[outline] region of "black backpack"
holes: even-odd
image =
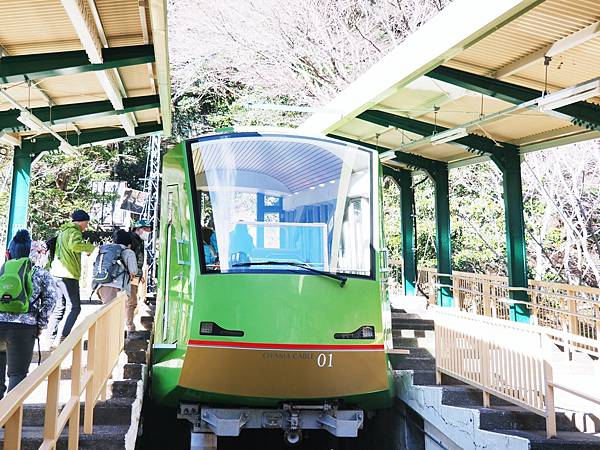
[[[48,254],[48,260],[51,264],[54,259],[56,251],[57,239],[57,235],[55,235],[47,240],[45,243],[47,248]]]

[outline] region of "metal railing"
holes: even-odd
[[[553,339],[561,341],[565,351],[578,350],[600,358],[600,289],[586,286],[580,286],[534,280],[529,280],[527,288],[509,288],[507,277],[456,271],[447,275],[437,273],[435,268],[419,268],[417,281],[420,292],[427,295],[430,304],[437,304],[438,290],[443,287],[450,290],[455,301],[455,306],[462,311],[466,311],[483,316],[509,320],[511,305],[522,305],[529,310],[531,323],[552,330]],[[527,297],[527,301],[510,299],[510,292],[522,291]],[[395,273],[402,273],[397,267]]]
[[[445,308],[436,308],[435,332],[436,346],[436,380],[439,385],[443,373],[482,390],[484,407],[490,407],[490,395],[496,396],[542,416],[546,418],[546,433],[549,438],[556,436],[556,412],[554,398],[554,389],[560,389],[580,398],[600,405],[600,399],[591,396],[568,386],[556,383],[553,379],[553,368],[545,357],[548,346],[547,328],[538,326],[517,323],[495,318],[487,317]]]
[[[53,352],[50,356],[0,401],[0,426],[4,426],[4,450],[19,450],[21,446],[22,422],[25,401],[37,387],[47,380],[43,440],[40,449],[54,449],[63,430],[68,424],[68,450],[75,450],[79,449],[80,417],[80,401],[84,399],[84,411],[83,432],[90,435],[93,430],[93,419],[94,407],[98,399],[106,400],[107,381],[117,363],[124,344],[124,313],[127,296],[123,292],[115,299],[84,319]],[[60,408],[59,400],[61,373],[61,364],[70,356],[72,361],[70,387],[70,395],[66,403]],[[87,336],[87,363],[85,368],[82,363],[83,347]]]

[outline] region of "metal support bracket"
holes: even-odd
[[[338,437],[357,437],[359,429],[362,429],[364,420],[364,412],[360,410],[340,410],[330,404],[318,405],[285,405],[280,409],[264,409],[242,408],[235,409],[202,407],[196,404],[181,404],[178,418],[187,420],[193,424],[193,433],[213,433],[217,436],[239,436],[242,429],[281,429],[297,438],[304,429],[323,429]]]

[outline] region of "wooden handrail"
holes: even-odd
[[[556,331],[547,333],[563,343],[565,352],[575,350],[582,351],[594,356],[600,356],[600,289],[587,286],[578,286],[534,280],[528,280],[528,287],[508,287],[508,279],[501,276],[455,271],[451,274],[438,273],[437,269],[428,267],[418,269],[418,281],[421,292],[429,297],[429,303],[435,305],[438,300],[437,291],[441,288],[449,289],[455,300],[456,307],[482,315],[508,319],[510,315],[510,306],[521,305],[529,309],[531,322]],[[529,299],[510,299],[510,293],[523,292]]]
[[[506,340],[494,337],[509,332],[513,334],[520,332],[510,327],[506,327],[506,321],[488,318],[483,324],[489,332],[484,336],[477,334],[461,317],[454,314],[447,314],[443,308],[438,308],[435,323],[436,355],[436,382],[441,383],[441,374],[445,374],[482,390],[484,407],[490,407],[490,395],[496,396],[545,417],[548,437],[556,437],[555,409],[553,399],[553,386],[547,383],[552,381],[552,367],[544,359],[541,351],[521,345],[516,349],[511,347]],[[481,316],[472,316],[468,320],[477,321]],[[535,338],[528,341],[533,343]]]
[[[545,355],[548,343],[545,339],[548,329],[458,311],[452,309],[437,307],[435,311],[436,379],[437,383],[441,384],[441,374],[445,374],[478,388],[482,390],[484,407],[490,407],[490,393],[545,417],[548,437],[556,437],[556,427],[554,397],[554,389],[559,389],[590,402],[600,405],[600,399],[572,387],[554,382],[552,368]],[[472,326],[472,322],[478,322],[481,327],[489,331],[483,336]],[[512,336],[516,345],[511,346],[507,336]]]
[[[4,439],[4,450],[20,450],[23,408],[24,402],[37,387],[47,380],[43,442],[40,448],[54,448],[65,426],[71,422],[77,426],[69,426],[68,446],[69,450],[78,450],[80,404],[81,396],[85,390],[84,433],[92,433],[93,411],[96,401],[100,398],[124,345],[124,311],[127,297],[125,293],[120,293],[115,300],[105,305],[84,319],[52,353],[49,358],[35,369],[0,401],[0,426],[5,426]],[[72,354],[71,383],[71,390],[69,399],[59,413],[60,373],[62,361]],[[87,367],[82,374],[82,357],[84,337],[88,334],[88,350]]]

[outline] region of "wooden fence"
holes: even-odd
[[[93,430],[93,417],[94,407],[98,399],[106,399],[106,386],[124,345],[124,314],[127,295],[121,292],[116,299],[84,319],[52,353],[47,360],[40,365],[0,401],[0,426],[4,426],[4,450],[20,450],[24,402],[33,391],[47,380],[43,442],[39,448],[46,450],[55,449],[62,431],[68,426],[68,450],[75,450],[79,449],[80,417],[80,402],[84,399],[84,433],[91,434]],[[70,355],[72,359],[70,393],[68,401],[60,408],[59,404],[61,365]],[[85,368],[82,363],[83,347],[87,339],[87,363]]]
[[[546,429],[548,438],[556,436],[556,428],[552,366],[543,358],[543,340],[538,340],[543,336],[519,326],[505,326],[512,323],[498,319],[484,320],[480,317],[458,312],[439,311],[435,323],[436,355],[436,378],[439,385],[442,373],[483,390],[483,407],[490,407],[490,395],[494,395],[542,416],[546,417]],[[509,345],[518,337],[519,345]]]
[[[435,268],[419,268],[417,281],[419,289],[419,293],[428,297],[430,304],[437,304],[437,293],[440,287],[450,287],[457,308],[461,310],[484,316],[505,319],[509,319],[511,305],[522,304],[529,310],[532,324],[542,326],[555,331],[551,334],[563,343],[565,351],[576,349],[600,358],[600,289],[586,286],[580,286],[534,280],[529,280],[527,288],[509,288],[507,277],[456,271],[449,275],[438,274]],[[528,301],[520,301],[509,298],[511,291],[523,291],[527,296]],[[441,275],[452,280],[451,285],[439,282]],[[395,287],[394,293],[399,291],[399,281],[392,281],[388,284]],[[401,269],[397,267],[390,273],[397,274],[401,273]]]

